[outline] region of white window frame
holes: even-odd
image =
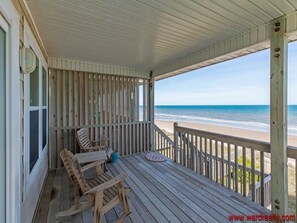
[[[46,72],[46,91],[48,95],[48,68],[46,60],[45,60],[37,42],[36,42],[33,34],[27,24],[25,27],[24,34],[25,32],[24,40],[25,46],[32,49],[37,57],[39,61],[38,73],[39,75],[39,90],[38,88],[39,96],[39,102],[38,106],[30,106],[30,74],[24,74],[24,121],[24,141],[25,146],[24,157],[24,191],[24,196],[25,198],[31,186],[35,181],[39,169],[45,157],[48,153],[48,96],[46,99],[46,106],[42,106],[42,68],[44,68]],[[30,172],[30,111],[35,111],[39,111],[39,118],[38,135],[39,139],[38,150],[38,159],[35,164],[32,170]],[[47,119],[46,140],[47,142],[44,148],[42,148],[42,111],[45,107],[47,110]]]
[[[20,113],[19,106],[20,94],[16,93],[16,90],[18,93],[20,88],[19,65],[19,16],[11,1],[7,0],[1,0],[0,9],[0,16],[1,24],[7,32],[7,37],[6,42],[7,46],[6,77],[6,149],[6,194],[9,199],[6,199],[6,222],[12,222],[10,223],[20,222],[20,206],[19,201],[21,196],[20,185],[20,139],[19,123]]]
[[[0,27],[5,33],[5,49],[6,53],[5,58],[6,59],[5,64],[5,71],[6,75],[5,80],[5,102],[6,106],[5,117],[6,121],[5,126],[5,133],[6,131],[5,138],[5,150],[6,148],[5,155],[5,161],[6,159],[5,168],[6,175],[5,180],[5,195],[6,193],[5,199],[5,203],[6,203],[5,207],[5,211],[6,213],[4,218],[7,220],[8,219],[7,212],[7,205],[9,197],[7,195],[7,190],[9,187],[8,181],[7,177],[9,168],[8,165],[9,154],[7,150],[8,146],[9,138],[9,134],[7,134],[9,126],[9,121],[8,117],[9,113],[8,107],[9,109],[8,102],[9,98],[8,79],[9,81],[8,75],[10,72],[10,47],[9,49],[10,43],[10,34],[9,25],[1,14],[1,11],[0,14]]]

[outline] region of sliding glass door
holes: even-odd
[[[6,117],[5,119],[6,113],[5,115],[6,107],[6,80],[5,76],[6,72],[6,33],[4,29],[5,28],[1,26],[1,22],[0,25],[0,222],[5,222],[5,207],[6,199],[5,195],[6,187],[5,189],[6,179],[6,158],[5,160],[6,154]],[[1,20],[1,16],[0,14],[0,18]]]

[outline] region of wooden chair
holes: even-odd
[[[102,174],[88,181],[84,177],[83,172],[91,168],[96,167],[101,165],[105,161],[98,161],[87,165],[81,168],[75,156],[71,152],[66,149],[63,149],[60,154],[61,158],[71,180],[75,188],[76,194],[75,204],[68,210],[60,212],[55,215],[57,220],[62,217],[69,216],[79,213],[88,209],[88,208],[92,208],[94,217],[94,223],[100,223],[104,213],[111,209],[118,204],[121,204],[123,208],[123,212],[122,216],[118,220],[118,222],[123,222],[127,216],[131,213],[128,202],[127,197],[128,192],[129,194],[129,189],[125,188],[124,181],[128,175],[126,173],[122,173],[114,178],[107,174],[102,171]],[[79,199],[83,196],[87,196],[87,202],[81,203]]]
[[[76,132],[76,138],[79,144],[81,153],[82,152],[91,152],[103,150],[107,150],[108,148],[108,139],[104,137],[104,138],[99,140],[91,141],[87,130],[86,128],[82,128]],[[95,145],[96,142],[99,142],[100,145],[98,146]]]

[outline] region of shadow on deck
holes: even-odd
[[[132,189],[129,195],[129,202],[132,212],[125,222],[135,222],[137,223],[146,222],[229,222],[228,215],[245,215],[270,214],[270,211],[256,204],[236,193],[221,186],[211,181],[184,167],[169,160],[165,162],[151,162],[145,159],[143,154],[126,156],[114,164],[107,164],[111,175],[116,175],[121,172],[126,172],[129,176],[125,183]],[[46,183],[36,215],[34,222],[55,222],[55,213],[67,209],[73,204],[74,194],[74,190],[64,169],[60,169],[49,172]],[[76,215],[70,218],[65,218],[60,222],[92,222],[92,212],[89,210],[81,214]],[[122,212],[120,205],[105,214],[102,222],[115,222]]]

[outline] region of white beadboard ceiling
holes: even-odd
[[[155,70],[208,47],[241,34],[265,25],[271,21],[283,15],[289,15],[297,10],[297,0],[27,0],[27,2],[49,57],[64,58],[100,63],[146,70]]]

